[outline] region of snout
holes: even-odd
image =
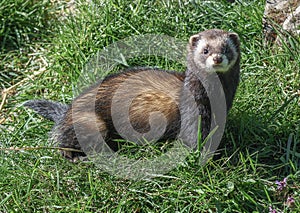
[[[223,58],[222,55],[215,55],[214,54],[213,59],[214,64],[218,65],[222,63],[223,62]]]
[[[207,58],[206,63],[206,70],[209,72],[226,72],[229,68],[228,60],[226,56],[223,54],[212,54],[211,56]]]

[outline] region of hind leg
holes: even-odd
[[[62,156],[73,162],[77,161],[79,158],[86,157],[87,152],[89,154],[94,151],[100,151],[101,147],[105,141],[104,141],[107,135],[107,128],[105,122],[99,118],[95,118],[95,113],[81,113],[81,116],[79,117],[73,115],[70,121],[68,114],[62,124],[58,128],[56,132],[57,136],[56,138],[59,143],[60,141],[60,147],[65,149],[61,151]]]

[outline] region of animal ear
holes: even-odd
[[[240,45],[239,37],[237,33],[230,32],[229,34],[229,38],[232,40],[235,45],[235,46],[239,47]]]
[[[191,47],[195,47],[196,46],[198,41],[199,41],[201,36],[198,34],[191,36],[189,40],[189,43]]]

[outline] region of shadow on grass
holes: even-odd
[[[283,176],[295,172],[300,169],[300,152],[299,130],[296,123],[294,129],[291,123],[281,124],[272,119],[268,119],[250,112],[240,112],[235,114],[230,114],[226,126],[226,130],[219,148],[221,152],[220,156],[229,156],[234,154],[237,150],[245,156],[254,154],[257,160],[256,164],[269,168],[270,174],[279,176]],[[238,155],[234,155],[230,160],[232,164],[237,164],[240,160]]]

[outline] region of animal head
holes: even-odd
[[[189,47],[192,54],[192,59],[198,69],[203,70],[209,73],[214,72],[221,72],[223,73],[228,71],[238,62],[239,64],[240,50],[240,44],[238,35],[236,33],[223,31],[218,29],[213,29],[204,31],[190,37],[189,42]]]

